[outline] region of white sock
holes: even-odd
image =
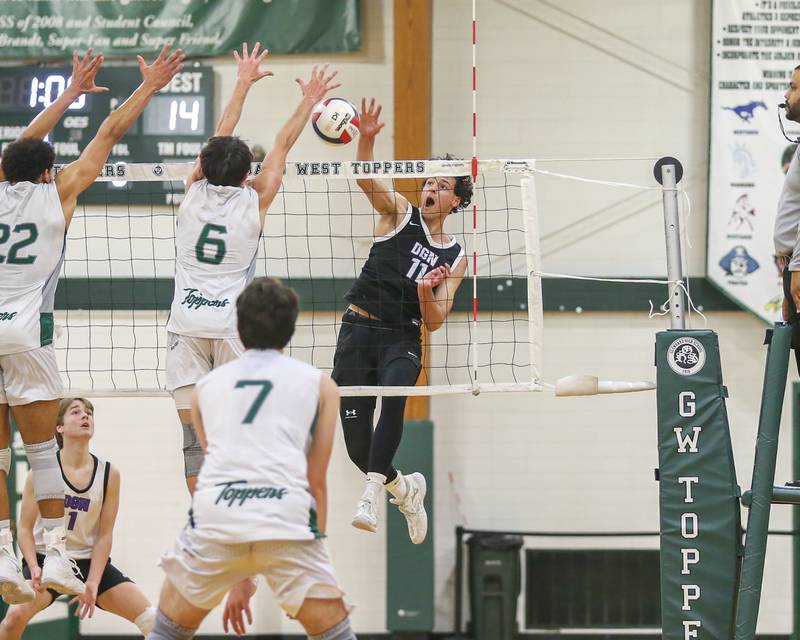
[[[362,498],[366,499],[375,500],[380,494],[386,481],[386,476],[382,474],[373,472],[367,473],[366,487]]]
[[[10,520],[5,520],[0,522],[0,547],[7,548],[7,550],[15,554],[13,544],[13,536],[10,527]]]
[[[66,532],[63,518],[42,518],[41,522],[44,530],[43,535],[45,546],[45,554],[50,555],[54,550],[61,555],[66,554]]]
[[[398,469],[396,478],[385,485],[387,491],[392,494],[393,497],[399,500],[403,500],[408,492],[408,485],[405,478]]]

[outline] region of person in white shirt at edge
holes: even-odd
[[[14,550],[9,517],[7,478],[11,457],[9,407],[18,425],[31,469],[34,493],[42,518],[45,553],[41,582],[45,587],[76,595],[84,593],[84,584],[75,576],[65,555],[64,486],[58,466],[54,433],[62,386],[53,343],[53,306],[57,281],[63,259],[66,233],[77,205],[78,196],[96,180],[113,147],[137,119],[156,92],[166,85],[183,66],[180,49],[170,55],[166,45],[151,66],[138,56],[143,82],[121,106],[108,116],[78,159],[54,176],[54,148],[43,140],[71,104],[83,93],[93,93],[107,90],[94,84],[104,56],[93,57],[91,48],[82,60],[73,52],[73,73],[67,89],[24,130],[19,139],[5,147],[0,164],[0,594],[9,605],[30,601],[36,594],[24,579]]]
[[[241,357],[214,369],[197,383],[190,402],[193,422],[206,456],[198,477],[188,524],[161,561],[165,576],[154,627],[147,637],[151,640],[188,640],[194,637],[201,622],[233,585],[258,574],[264,575],[284,612],[299,621],[311,639],[350,640],[354,638],[343,596],[323,542],[327,516],[326,474],[331,454],[339,406],[339,390],[331,378],[317,369],[281,353],[294,333],[299,303],[294,291],[273,278],[257,278],[247,286],[236,301],[238,334],[246,350]],[[245,632],[240,620],[233,630],[240,634]]]
[[[233,134],[250,88],[259,80],[274,74],[259,69],[268,51],[259,52],[260,43],[256,43],[250,53],[244,42],[241,57],[234,53],[238,66],[237,82],[212,138],[205,145],[186,184],[186,194],[177,215],[175,290],[167,325],[168,339],[166,362],[167,389],[172,393],[183,432],[184,473],[188,489],[192,494],[203,459],[189,411],[192,391],[196,382],[209,371],[239,356],[244,351],[236,332],[235,299],[253,278],[257,252],[266,212],[281,186],[287,155],[307,123],[314,105],[339,84],[330,85],[336,71],[326,77],[327,64],[319,72],[315,66],[308,84],[297,78],[302,94],[300,104],[276,136],[274,148],[263,160],[260,171],[251,184],[247,183],[253,157],[247,144]]]
[[[75,562],[86,585],[85,593],[72,599],[81,603],[76,614],[82,619],[93,616],[95,606],[126,619],[137,625],[144,636],[149,632],[155,619],[155,609],[137,586],[111,563],[110,555],[114,528],[120,502],[120,473],[116,467],[92,454],[89,447],[94,431],[94,408],[91,402],[83,398],[66,398],[60,402],[56,432],[60,448],[58,459],[66,493],[65,504],[68,510],[67,539],[67,555]],[[32,479],[29,473],[24,487],[18,533],[18,541],[24,557],[24,574],[31,579],[37,594],[33,601],[9,607],[0,625],[0,640],[20,640],[31,619],[52,604],[60,596],[58,592],[41,588],[41,577],[44,546],[42,525],[37,503],[34,498]]]

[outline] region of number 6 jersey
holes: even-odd
[[[64,254],[66,224],[62,207],[55,183],[0,182],[0,355],[7,355],[30,350],[53,343],[53,308],[57,281]]]
[[[237,338],[235,302],[238,296],[253,277],[261,229],[257,192],[250,187],[216,186],[204,179],[193,182],[179,208],[176,235],[176,256],[175,291],[167,328],[171,333],[204,338]]]
[[[319,370],[275,350],[247,350],[241,357],[215,369],[198,382],[196,388],[208,448],[193,497],[190,524],[199,536],[225,543],[252,542],[262,540],[296,540],[313,539],[317,536],[315,504],[309,489],[306,455],[311,442],[319,405],[321,374]]]

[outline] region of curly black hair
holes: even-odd
[[[4,149],[0,165],[7,180],[12,183],[23,182],[37,182],[45,171],[52,169],[55,161],[55,155],[53,147],[49,143],[37,138],[23,138],[10,144]]]
[[[465,176],[455,176],[454,192],[460,199],[459,204],[451,210],[450,214],[465,209],[470,205],[473,194],[473,183],[470,175]],[[435,160],[463,160],[463,159],[449,153],[433,158]]]
[[[207,143],[201,151],[200,160],[202,172],[210,184],[221,186],[240,186],[248,174],[254,156],[246,143],[237,136],[216,136],[210,138]]]

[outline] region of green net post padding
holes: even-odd
[[[673,330],[657,333],[656,344],[660,523],[662,640],[730,640],[733,632],[737,586],[741,555],[739,489],[737,485],[725,401],[727,391],[723,385],[717,334],[709,330]]]

